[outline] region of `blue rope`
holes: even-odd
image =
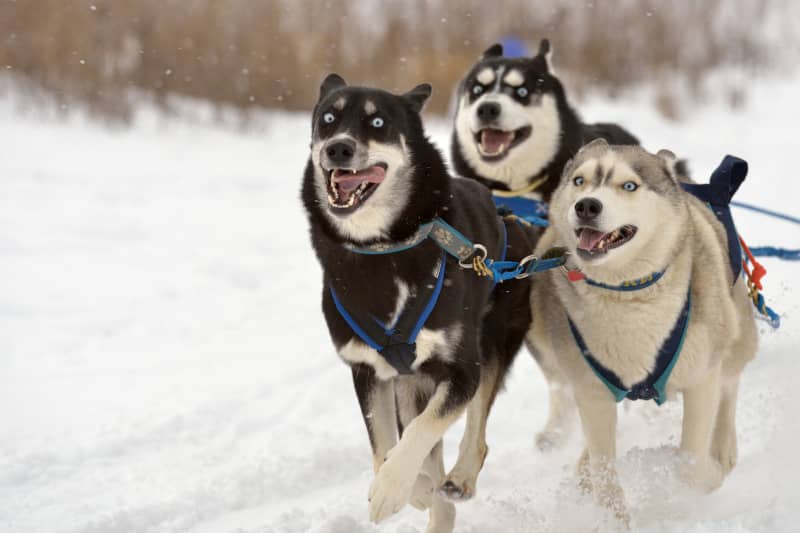
[[[800,260],[800,249],[791,249],[769,246],[763,246],[761,247],[751,247],[750,250],[755,257],[773,257],[785,260],[795,261]],[[800,224],[800,218],[771,210],[743,202],[731,201],[731,205],[793,223]]]
[[[774,257],[785,260],[795,261],[800,260],[800,249],[793,250],[769,246],[763,246],[761,247],[751,247],[750,250],[755,257]]]
[[[749,210],[791,222],[796,224],[800,224],[800,218],[770,210],[750,204],[736,201],[731,201],[730,204],[737,207]]]
[[[766,305],[763,295],[759,293],[758,296],[758,301],[756,307],[757,309],[768,323],[775,329],[779,329],[781,321],[780,317],[773,309]]]

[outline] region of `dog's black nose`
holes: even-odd
[[[603,206],[601,202],[594,198],[585,198],[575,203],[575,210],[579,219],[585,221],[589,221],[594,219],[602,212]]]
[[[356,146],[353,141],[346,139],[341,139],[326,146],[325,152],[330,162],[340,166],[344,166],[349,163],[350,163],[355,153]]]
[[[499,104],[494,102],[487,102],[480,105],[477,110],[477,115],[479,119],[483,122],[487,123],[496,120],[499,116],[501,112],[501,108]]]

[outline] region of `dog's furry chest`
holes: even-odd
[[[653,302],[646,301],[607,299],[589,299],[573,297],[578,301],[567,307],[570,311],[570,317],[582,336],[592,356],[605,367],[615,373],[627,387],[644,380],[654,367],[658,352],[674,327],[678,316],[685,302],[686,292],[666,295],[655,306]]]
[[[423,307],[430,302],[430,292],[425,290],[436,278],[436,271],[430,279],[424,278],[421,284],[414,284],[400,277],[387,278],[379,275],[380,282],[367,286],[354,285],[350,290],[357,291],[356,298],[350,302],[351,308],[343,304],[358,324],[368,320],[379,322],[389,330],[393,330],[402,319],[408,326],[408,320],[415,321],[420,318]],[[398,375],[398,371],[375,349],[371,347],[348,325],[342,324],[342,314],[328,305],[325,309],[326,319],[339,355],[348,364],[366,364],[372,367],[379,379],[390,379]],[[416,356],[411,368],[415,370],[434,357],[450,361],[463,332],[463,321],[443,323],[443,319],[429,317],[414,340]],[[447,284],[448,276],[445,276],[445,287],[433,310],[443,310],[448,305],[443,299],[454,284],[452,279]],[[409,331],[402,331],[405,336]]]
[[[451,360],[456,347],[460,341],[462,327],[459,323],[445,328],[437,329],[422,328],[416,340],[416,358],[411,368],[416,370],[424,363],[432,358],[437,357],[447,361]],[[338,355],[349,364],[366,364],[372,367],[379,379],[386,380],[393,378],[399,375],[398,371],[388,363],[382,355],[359,339],[355,335],[338,349]]]

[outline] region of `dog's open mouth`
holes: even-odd
[[[637,227],[630,225],[624,225],[609,233],[605,233],[592,228],[584,227],[576,229],[576,234],[579,240],[577,248],[580,253],[592,256],[606,253],[610,250],[620,247],[632,239],[637,231]]]
[[[506,131],[488,128],[480,130],[475,136],[475,140],[480,154],[484,159],[491,160],[501,159],[514,147],[530,136],[532,130],[532,126],[526,126],[513,131]]]
[[[355,169],[338,168],[328,171],[328,184],[327,182],[329,204],[336,212],[343,213],[354,211],[376,190],[385,177],[387,165],[382,162],[359,170]]]

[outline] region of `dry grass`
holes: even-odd
[[[768,11],[782,8],[783,0],[760,0],[733,4],[720,0],[662,2],[658,0],[574,3],[567,0],[487,2],[483,0],[390,2],[337,0],[3,0],[0,4],[0,65],[54,94],[65,105],[84,104],[103,115],[125,119],[131,110],[128,88],[164,103],[168,95],[185,95],[242,108],[253,106],[308,110],[315,100],[319,81],[328,71],[337,71],[350,81],[402,91],[421,81],[432,82],[436,90],[430,108],[433,112],[445,112],[453,86],[485,47],[504,35],[516,35],[535,45],[543,35],[554,41],[556,65],[573,90],[601,89],[611,94],[646,80],[681,80],[698,86],[713,69],[729,66],[752,68],[766,66],[770,45],[755,39]],[[663,94],[661,105],[670,109],[668,93]]]

